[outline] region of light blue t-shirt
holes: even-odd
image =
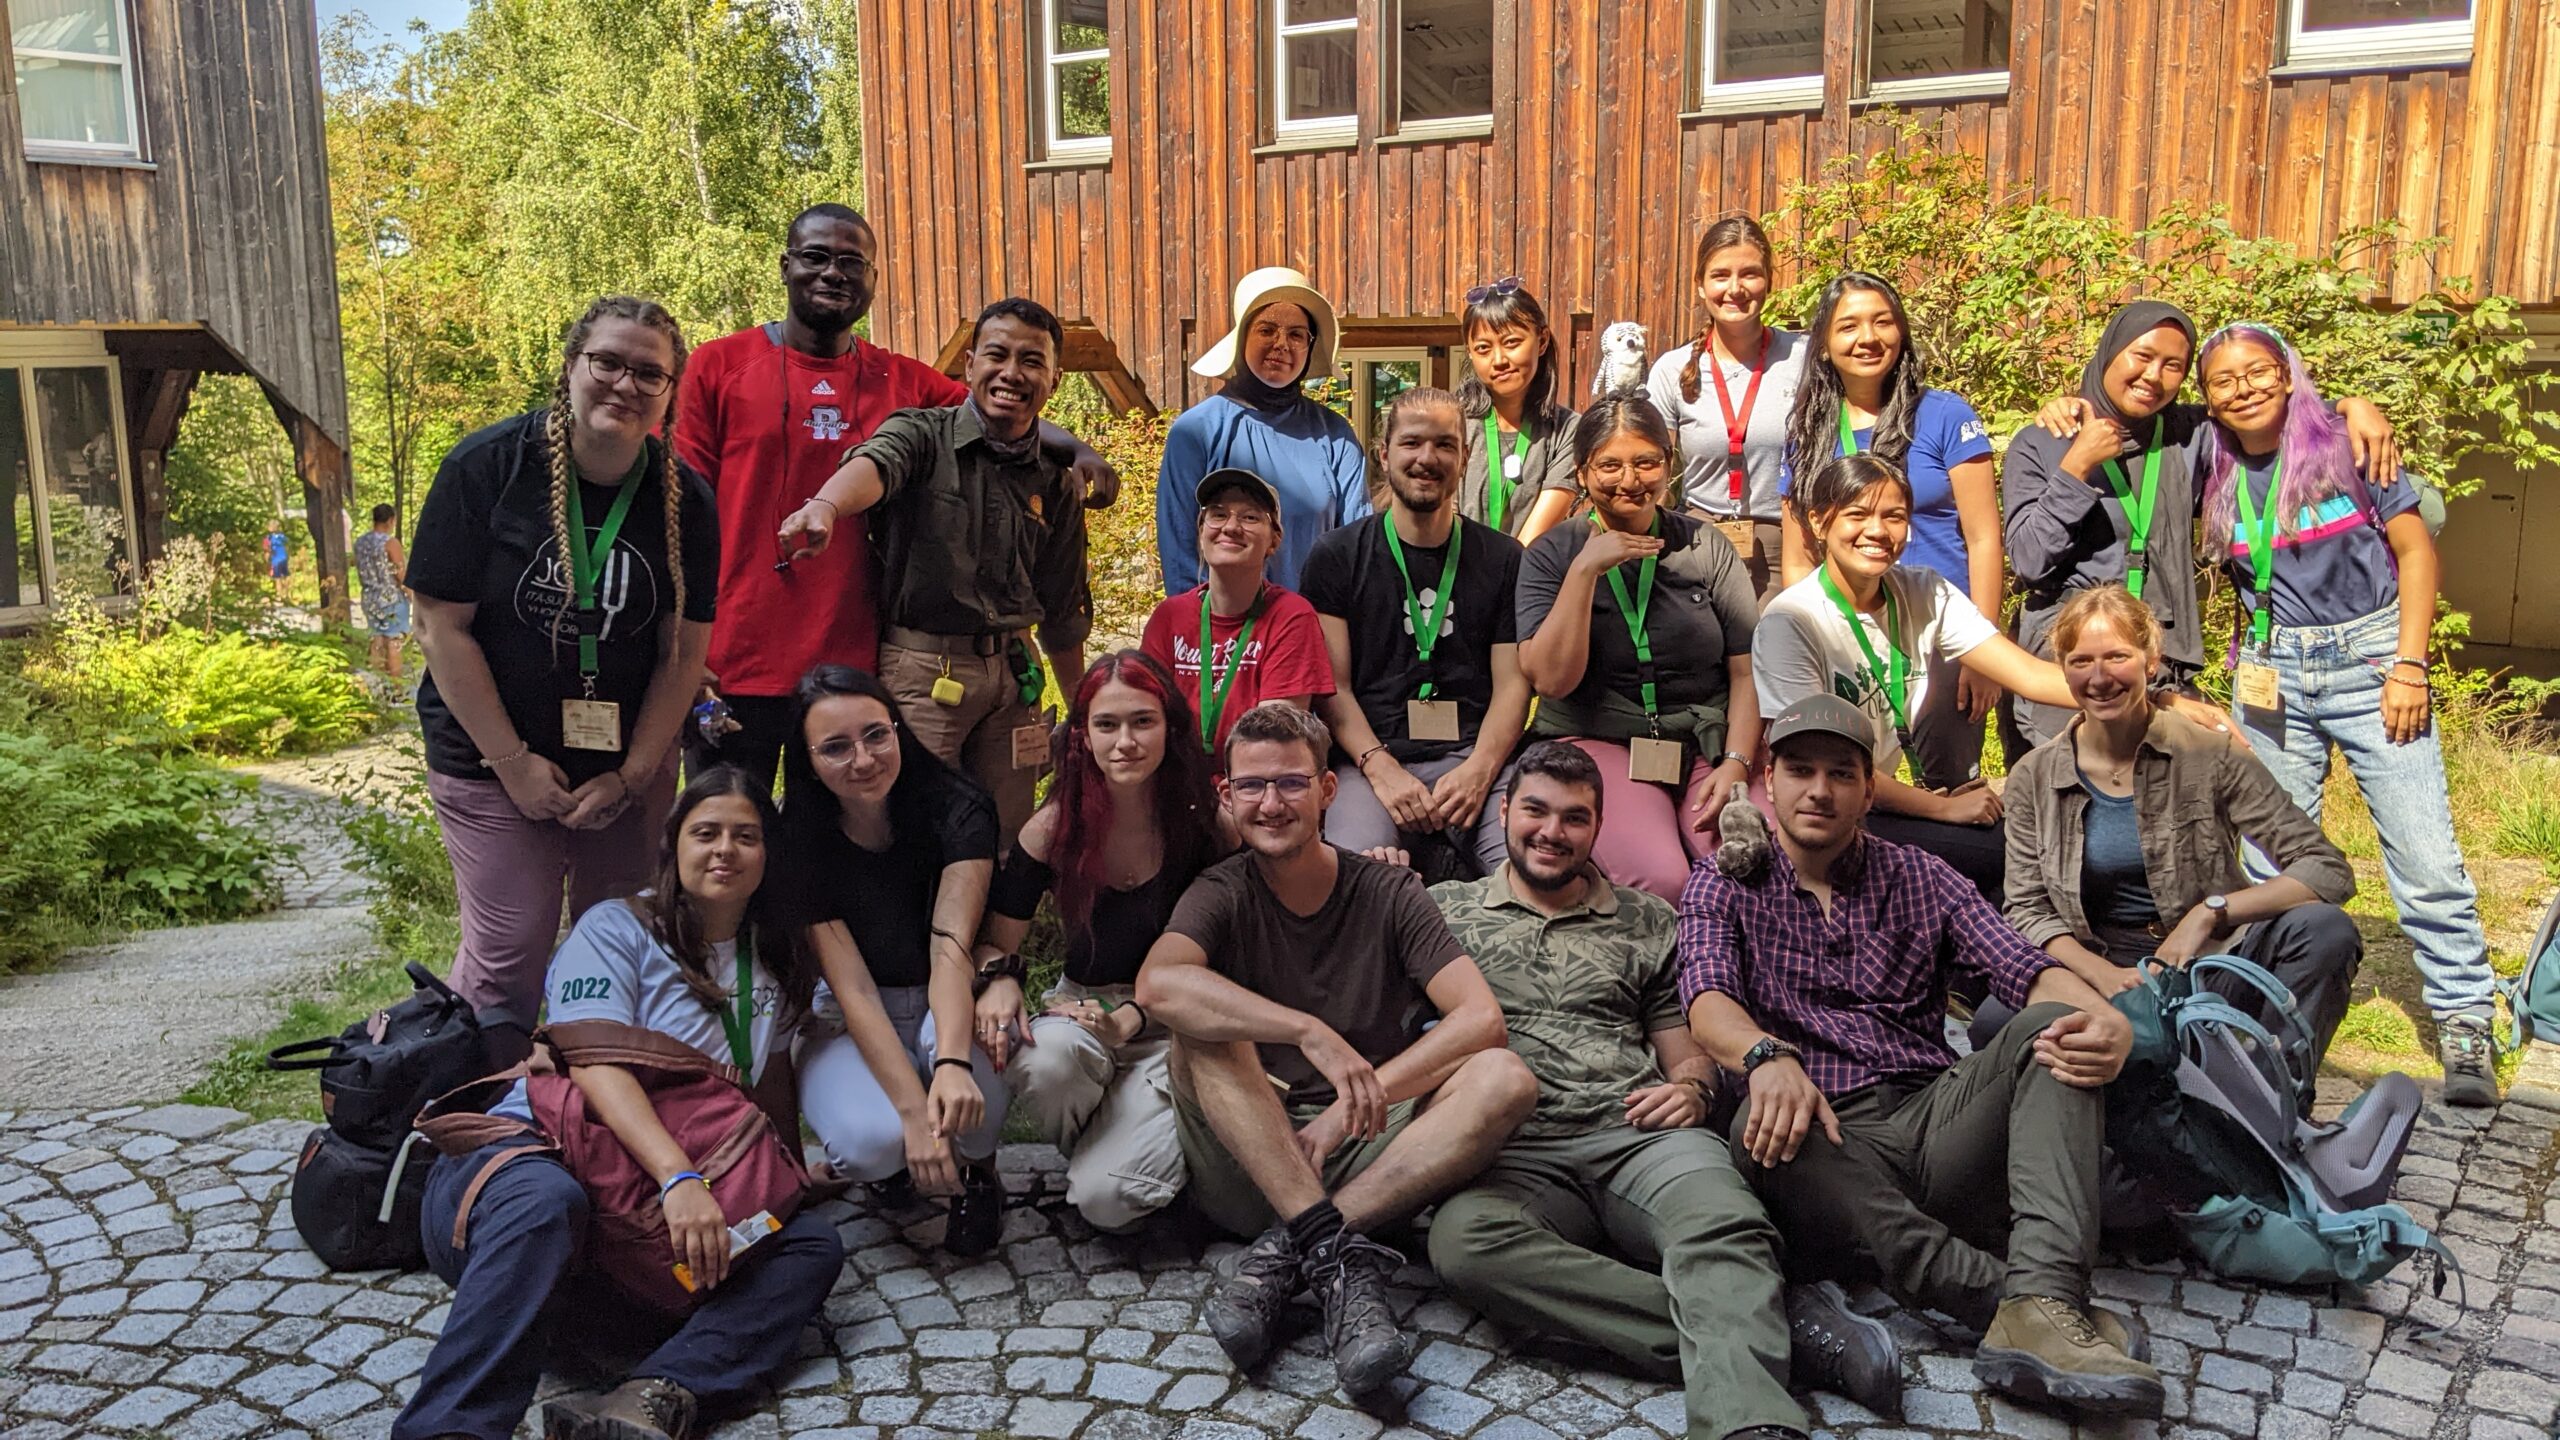
[[[1903,467],[1912,492],[1909,539],[1899,563],[1934,570],[1967,595],[1971,595],[1967,550],[1952,488],[1951,470],[1992,453],[1985,426],[1969,402],[1951,392],[1929,388],[1923,392],[1914,412],[1912,443]],[[1854,431],[1862,452],[1873,445],[1873,426]],[[1795,477],[1785,477],[1790,492]]]
[[[1194,589],[1207,577],[1198,557],[1196,485],[1209,471],[1230,466],[1252,471],[1274,487],[1282,506],[1282,541],[1266,566],[1268,578],[1281,587],[1299,591],[1301,571],[1318,538],[1338,525],[1371,515],[1367,457],[1347,420],[1304,396],[1277,413],[1258,410],[1222,395],[1214,395],[1183,412],[1170,427],[1159,472],[1156,524],[1167,595]]]
[[[2355,495],[2339,492],[2302,510],[2287,533],[2282,521],[2277,526],[2269,596],[2276,626],[2339,625],[2398,603],[2397,561],[2374,520],[2367,516]],[[2255,610],[2254,570],[2235,500],[2234,533],[2223,559],[2244,611]],[[2274,457],[2239,457],[2234,474],[2264,519]],[[2405,472],[2372,496],[2382,523],[2419,508],[2418,497]]]
[[[687,987],[677,963],[627,904],[617,899],[599,904],[582,915],[553,958],[544,981],[548,1023],[603,1020],[650,1030],[688,1045],[722,1063],[734,1063],[722,1015],[710,1009]],[[782,992],[760,956],[751,970],[750,1081],[761,1074],[773,1048]],[[711,972],[734,997],[737,956],[735,942],[713,944]],[[520,1080],[490,1113],[532,1121],[524,1083]]]

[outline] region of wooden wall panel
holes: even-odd
[[[892,347],[927,355],[986,298],[1018,290],[1101,325],[1159,404],[1189,404],[1211,386],[1186,372],[1191,353],[1225,330],[1233,280],[1258,264],[1302,265],[1352,318],[1399,319],[1450,315],[1467,285],[1517,272],[1539,293],[1566,338],[1632,317],[1663,347],[1694,334],[1689,249],[1702,222],[1734,208],[1766,213],[1836,156],[1883,141],[1844,97],[1864,44],[1861,0],[1831,0],[1824,58],[1830,89],[1820,113],[1687,117],[1689,0],[1594,6],[1579,0],[1496,0],[1493,135],[1418,142],[1390,135],[1379,66],[1362,67],[1358,142],[1315,151],[1271,145],[1266,117],[1268,0],[1113,0],[1116,150],[1107,165],[1039,166],[1029,0],[861,0],[863,44],[866,84],[866,180],[888,259],[874,331]],[[2037,192],[2141,227],[2175,206],[2224,206],[2242,230],[2324,247],[2348,229],[2390,218],[2455,242],[2431,267],[2381,255],[2396,294],[2415,295],[2442,274],[2469,274],[2538,306],[2560,299],[2560,0],[2479,0],[2479,40],[2470,66],[2361,75],[2275,74],[2282,0],[2015,0],[2008,94],[1911,108],[1945,142],[1977,152],[2003,192]],[[1373,48],[1393,0],[1362,0],[1362,34]]]

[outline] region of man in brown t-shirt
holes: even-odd
[[[1475,1176],[1535,1106],[1536,1081],[1507,1047],[1501,1006],[1414,874],[1324,843],[1321,818],[1334,790],[1324,723],[1297,706],[1267,701],[1240,717],[1229,737],[1222,799],[1247,851],[1207,870],[1184,895],[1138,977],[1138,1005],[1173,1031],[1174,1102],[1195,1205],[1237,1235],[1259,1234],[1204,1311],[1210,1330],[1241,1371],[1268,1353],[1278,1313],[1303,1286],[1316,1290],[1342,1389],[1355,1395],[1378,1389],[1402,1370],[1411,1352],[1386,1296],[1386,1280],[1402,1257],[1367,1237]]]

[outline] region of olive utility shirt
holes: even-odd
[[[2217,734],[2176,713],[2155,707],[2135,764],[2135,810],[2146,877],[2160,914],[2162,935],[2209,895],[2243,889],[2250,883],[2242,870],[2238,843],[2245,838],[2325,903],[2342,904],[2354,894],[2355,880],[2346,859],[2309,816],[2294,804],[2263,764],[2228,735]],[[2089,800],[2076,759],[2075,736],[2084,719],[2076,715],[2062,735],[2030,752],[2011,769],[2005,792],[2007,889],[2005,919],[2038,947],[2068,934],[2118,964],[2130,964],[2150,952],[2116,953],[2095,932],[2080,899]],[[2132,945],[2136,937],[2120,936],[2118,950]]]
[[[1036,446],[1021,460],[1008,460],[992,448],[975,408],[967,405],[901,410],[847,456],[870,459],[878,468],[886,493],[871,515],[882,624],[943,636],[1015,635],[1037,624],[1042,645],[1053,652],[1083,645],[1092,627],[1085,510],[1060,457]]]
[[[1539,1082],[1536,1111],[1518,1133],[1560,1137],[1625,1126],[1625,1098],[1636,1089],[1665,1083],[1647,1036],[1686,1024],[1677,985],[1677,917],[1670,904],[1648,893],[1609,883],[1593,869],[1584,901],[1550,918],[1517,896],[1508,864],[1481,880],[1438,884],[1430,889],[1462,951],[1472,957],[1502,1005],[1510,1046]]]

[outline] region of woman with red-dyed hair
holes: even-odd
[[[1015,1107],[1068,1156],[1068,1199],[1100,1231],[1126,1232],[1172,1199],[1186,1180],[1166,1072],[1170,1036],[1133,1001],[1138,970],[1192,879],[1230,848],[1218,825],[1210,764],[1177,681],[1157,659],[1126,648],[1098,659],[1083,676],[1058,739],[1053,789],[1002,863],[991,892],[979,944],[978,1041],[1008,1073]],[[1066,941],[1064,973],[1044,995],[1041,1013],[1025,1022],[1025,967],[1018,952],[1041,896],[1053,894]]]

